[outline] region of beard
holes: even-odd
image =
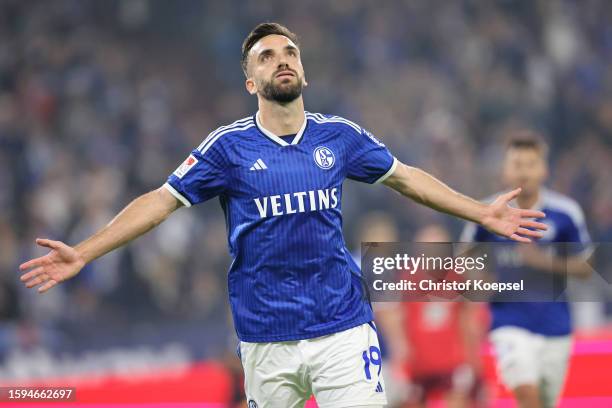
[[[282,103],[288,103],[293,101],[301,95],[303,87],[303,82],[300,77],[296,77],[297,81],[295,82],[292,81],[288,83],[274,83],[274,78],[270,81],[265,81],[261,90],[261,94],[265,99]]]

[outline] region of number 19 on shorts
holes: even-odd
[[[380,377],[382,366],[382,362],[380,349],[375,346],[370,346],[368,350],[364,350],[362,353],[362,357],[364,362],[364,369],[365,377],[367,381],[372,381],[372,369],[377,369],[377,378]],[[377,367],[371,367],[375,365]]]

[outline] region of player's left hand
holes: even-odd
[[[544,218],[545,214],[540,211],[522,209],[510,207],[508,203],[520,194],[522,189],[518,188],[510,192],[499,196],[493,203],[488,206],[484,217],[481,222],[484,227],[490,231],[513,240],[526,243],[531,242],[531,238],[540,238],[544,235],[538,230],[547,230],[546,224],[532,220],[535,218]]]

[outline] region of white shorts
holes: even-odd
[[[382,406],[386,404],[385,387],[381,373],[382,361],[377,334],[373,323],[368,323],[340,332],[315,338],[295,341],[260,343],[240,342],[239,352],[245,373],[245,390],[249,408],[302,408],[311,395],[315,396],[318,406],[322,408],[339,408],[372,405]]]
[[[498,374],[506,387],[512,390],[521,385],[533,384],[538,386],[545,406],[555,406],[564,385],[571,348],[571,336],[545,336],[533,333],[525,329],[512,326],[504,326],[491,331],[490,337],[496,356]]]

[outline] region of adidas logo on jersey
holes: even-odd
[[[258,170],[263,170],[267,169],[267,167],[263,160],[259,158],[250,168],[251,171]]]

